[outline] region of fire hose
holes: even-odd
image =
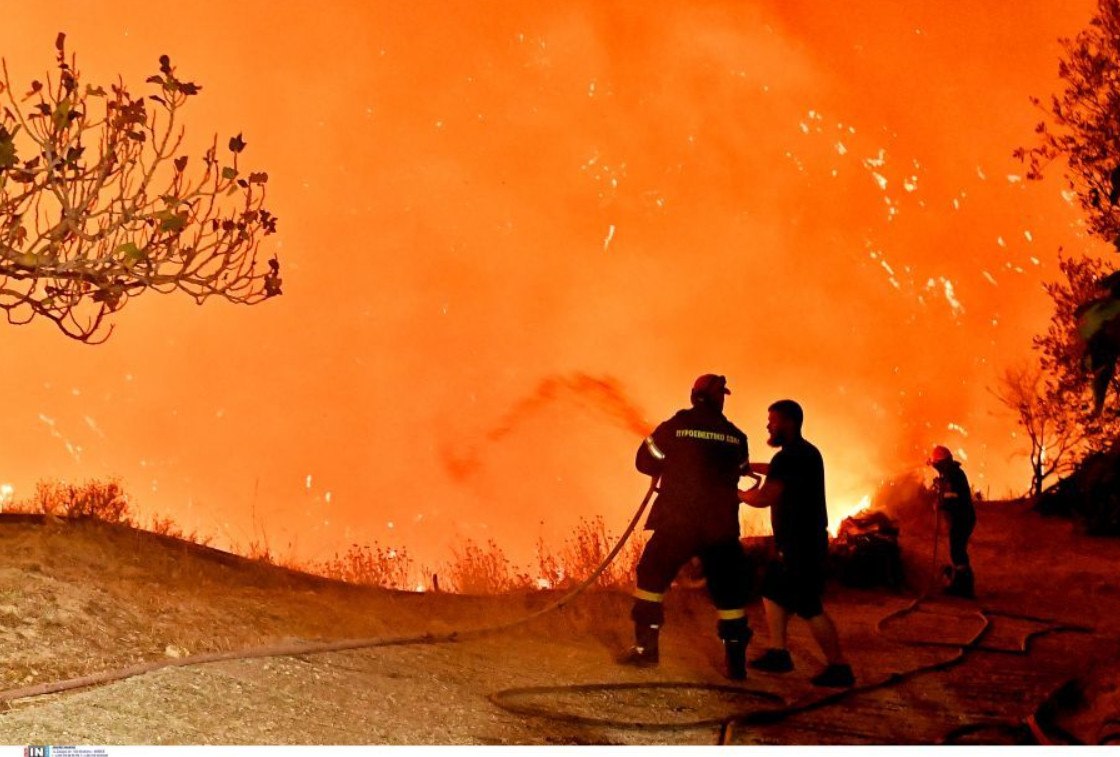
[[[963,663],[971,652],[980,651],[1021,655],[1029,654],[1031,643],[1041,636],[1063,632],[1089,633],[1093,629],[1059,622],[1053,619],[1022,615],[989,608],[980,608],[973,612],[982,621],[979,630],[967,641],[960,643],[925,640],[910,640],[900,643],[926,647],[943,647],[957,650],[952,657],[932,663],[890,673],[878,681],[788,703],[770,692],[725,685],[678,682],[599,684],[513,688],[491,694],[490,700],[503,709],[520,715],[546,718],[578,725],[630,729],[683,730],[718,727],[717,744],[723,745],[731,743],[735,729],[745,726],[768,726],[797,715],[833,705],[851,697],[891,687],[918,676],[946,670]],[[768,703],[778,702],[779,706],[751,708],[728,716],[701,719],[685,722],[629,721],[564,713],[517,700],[534,696],[674,688],[709,691],[716,693],[731,693]],[[1027,634],[1022,640],[1018,651],[982,646],[981,642],[991,630],[991,617],[1006,617],[1039,623],[1047,626]],[[917,598],[902,608],[882,617],[876,625],[876,632],[887,638],[884,629],[887,624],[919,610],[922,603],[928,600],[936,584],[940,513],[935,509],[933,565],[927,587]],[[996,726],[1010,730],[1021,724],[1002,721],[958,728],[943,737],[942,742],[951,742],[973,731]],[[1024,721],[1037,743],[1055,743],[1041,726],[1040,708]],[[1076,739],[1049,723],[1048,731],[1059,736],[1065,743],[1076,743]]]
[[[1040,636],[1061,632],[1091,632],[1090,628],[985,608],[974,611],[983,624],[970,640],[960,644],[939,641],[911,640],[904,642],[916,646],[956,648],[956,654],[948,659],[889,674],[881,680],[790,703],[774,693],[737,686],[690,682],[623,683],[513,688],[491,693],[488,698],[493,704],[512,713],[580,725],[630,729],[686,730],[719,727],[718,744],[729,744],[736,727],[771,725],[796,715],[830,706],[850,697],[893,686],[920,675],[945,670],[962,663],[973,650],[1028,655],[1031,642]],[[472,639],[518,627],[566,606],[593,584],[619,554],[637,526],[657,489],[657,479],[653,479],[637,510],[613,548],[590,575],[558,599],[518,619],[461,631],[270,645],[151,661],[78,677],[0,691],[0,707],[8,709],[12,701],[112,683],[167,668],[196,666],[226,661],[318,654],[395,646],[450,643]],[[742,710],[730,715],[684,722],[626,721],[561,713],[517,700],[537,695],[612,692],[652,689],[698,690],[749,698],[772,705]],[[1025,636],[1019,650],[1007,650],[981,646],[995,616],[1021,619],[1048,625]],[[890,622],[917,611],[932,591],[933,576],[927,590],[910,604],[883,617],[876,626],[879,633]],[[1003,722],[965,726],[950,733],[945,740],[988,727],[1005,727]],[[1048,743],[1035,714],[1026,721],[1039,742]],[[934,562],[936,566],[939,519],[935,525]],[[1062,734],[1069,744],[1073,737]]]
[[[0,708],[15,700],[52,694],[106,684],[173,667],[188,667],[226,661],[274,657],[308,655],[382,647],[447,643],[475,638],[515,628],[564,607],[590,587],[615,559],[637,526],[657,488],[657,480],[653,479],[639,507],[615,545],[595,570],[576,586],[558,599],[533,612],[513,620],[462,631],[453,631],[439,634],[425,633],[391,637],[362,638],[317,642],[302,642],[262,646],[143,662],[121,668],[68,679],[25,686],[0,691]]]
[[[981,619],[981,627],[974,637],[963,644],[934,640],[894,640],[900,643],[929,648],[948,648],[957,650],[957,655],[930,669],[942,670],[962,663],[969,652],[978,651],[1024,656],[1029,654],[1031,642],[1042,636],[1059,632],[1091,633],[1093,629],[1085,626],[1062,623],[1052,618],[1039,617],[984,607],[979,607],[969,614]],[[1021,721],[1003,720],[972,723],[956,728],[943,736],[942,743],[957,743],[963,736],[988,730],[1000,731],[1022,740],[1029,732],[1029,738],[1038,744],[1053,745],[1058,743],[1073,744],[1081,742],[1052,722],[1052,699],[1072,682],[1068,681],[1048,696],[1036,710]],[[939,507],[935,507],[932,558],[930,574],[924,591],[909,604],[881,618],[876,625],[876,631],[885,638],[890,638],[885,631],[887,624],[920,611],[921,605],[929,599],[939,581],[938,548],[940,540],[941,512]],[[980,643],[990,629],[993,616],[1036,623],[1046,627],[1031,632],[1022,638],[1018,650],[984,646]]]

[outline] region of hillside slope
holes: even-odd
[[[97,688],[14,701],[0,717],[0,743],[713,743],[718,728],[634,729],[514,715],[490,703],[489,694],[514,687],[677,681],[723,684],[714,616],[701,590],[670,593],[661,668],[632,671],[612,665],[611,655],[629,641],[628,600],[617,593],[589,593],[562,611],[516,629],[469,641],[236,661],[162,670]],[[4,689],[152,660],[281,642],[447,632],[520,617],[554,598],[544,593],[498,597],[413,594],[347,586],[141,532],[103,524],[0,516],[0,632]],[[1096,738],[1111,706],[1108,686],[1092,683],[1092,671],[1120,655],[1120,590],[1115,579],[1120,542],[1083,537],[1068,522],[1041,518],[1020,505],[990,504],[982,512],[973,552],[982,604],[1091,625],[1095,633],[1043,635],[1025,657],[1008,654],[1041,624],[997,617],[981,651],[971,653],[963,664],[839,701],[773,725],[734,728],[731,737],[738,743],[926,743],[970,722],[1018,723],[1068,678],[1083,675],[1087,691],[1105,691],[1098,703],[1062,720],[1082,739]],[[529,693],[509,700],[588,718],[668,723],[712,719],[775,704],[751,693],[642,689]],[[951,649],[915,648],[876,632],[877,620],[908,603],[904,595],[833,588],[828,597],[858,677],[865,683],[953,656]],[[939,599],[891,629],[894,637],[965,640],[977,630],[972,604]],[[753,674],[745,686],[792,704],[821,697],[804,679],[821,663],[803,624],[794,623],[792,645],[798,670],[786,677]],[[903,546],[914,566],[929,560],[930,528],[919,518],[904,522]],[[758,605],[749,609],[760,647],[766,639]],[[1007,735],[994,730],[976,736],[998,741]]]

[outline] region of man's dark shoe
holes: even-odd
[[[726,657],[726,677],[731,680],[744,680],[746,677],[746,654],[747,642],[743,641],[728,640],[724,641]]]
[[[958,567],[951,570],[952,579],[944,591],[945,594],[969,599],[975,599],[974,588],[974,580],[972,572],[969,567]]]
[[[778,673],[783,673],[792,671],[794,666],[789,651],[785,649],[779,649],[771,648],[751,661],[750,666],[755,669],[767,672]]]
[[[820,673],[811,679],[812,684],[819,687],[846,688],[853,686],[855,681],[850,665],[846,664],[833,664],[828,666]]]
[[[952,596],[967,599],[975,599],[975,595],[973,590],[964,586],[952,585],[945,589],[943,593],[948,596]]]
[[[650,648],[644,647],[634,646],[620,656],[618,659],[619,664],[637,667],[655,667],[659,662],[659,650],[655,647]]]

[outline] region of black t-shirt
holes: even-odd
[[[806,440],[799,439],[785,445],[773,458],[770,464],[769,479],[782,484],[783,488],[781,495],[771,509],[772,526],[776,545],[787,560],[808,559],[821,559],[827,554],[827,529],[828,521],[825,492],[823,459],[818,449]]]

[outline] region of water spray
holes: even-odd
[[[476,476],[482,468],[485,447],[501,443],[529,420],[554,404],[564,401],[574,401],[603,416],[614,426],[643,437],[651,431],[653,425],[646,421],[644,412],[629,398],[618,380],[610,376],[596,377],[580,372],[567,375],[550,376],[541,380],[533,392],[517,401],[483,436],[483,441],[462,449],[445,449],[442,454],[445,469],[453,480],[462,483]]]

